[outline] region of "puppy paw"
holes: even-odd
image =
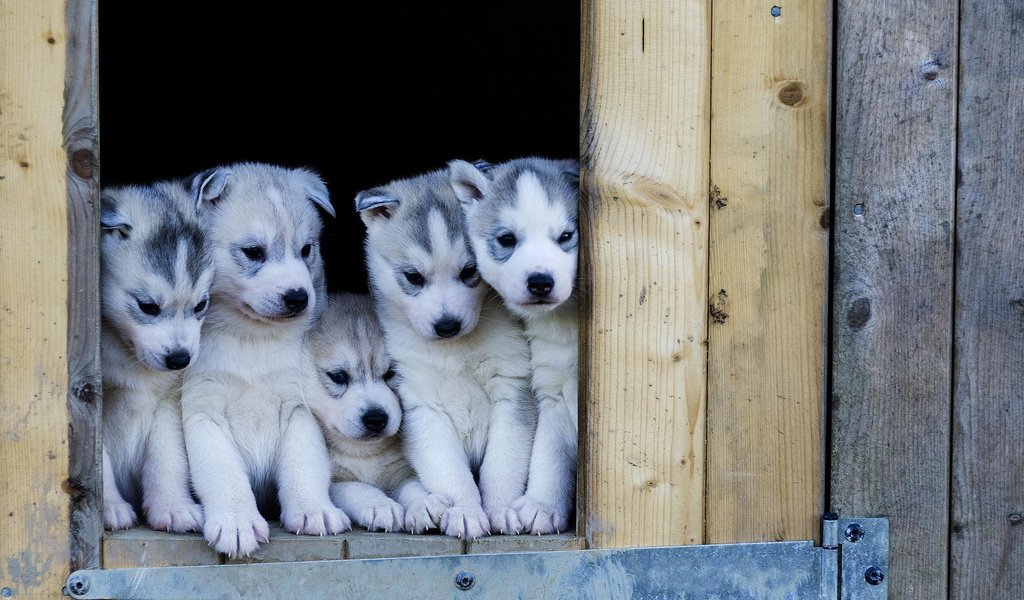
[[[464,539],[477,539],[488,534],[490,527],[489,519],[480,506],[453,506],[443,514],[440,523],[440,529],[447,535]]]
[[[515,535],[520,533],[524,529],[518,515],[517,511],[507,506],[491,507],[486,511],[490,525],[490,533],[495,534]]]
[[[281,523],[284,528],[296,534],[325,536],[337,534],[351,529],[351,522],[348,516],[340,509],[331,505],[318,508],[283,510],[281,516]]]
[[[563,531],[568,531],[568,525],[569,515],[567,511],[557,509],[547,504],[525,495],[516,500],[510,507],[516,510],[524,531],[528,531],[533,534],[542,534],[559,533]]]
[[[248,555],[257,549],[259,543],[269,541],[269,528],[265,519],[256,511],[212,513],[206,515],[203,533],[208,542],[218,551],[234,558],[244,555]]]
[[[180,532],[201,531],[204,523],[203,508],[198,504],[189,500],[172,504],[156,503],[144,508],[146,513],[147,521],[152,529],[173,532]]]
[[[108,502],[104,502],[103,513],[105,528],[109,530],[123,529],[127,529],[136,525],[137,521],[137,516],[130,503],[120,501],[112,501]]]
[[[443,515],[453,504],[452,500],[448,497],[436,494],[429,494],[409,504],[405,509],[405,530],[411,533],[418,534],[437,527]]]
[[[380,531],[389,532],[401,530],[405,519],[405,509],[398,503],[388,498],[381,499],[379,503],[361,507],[351,518],[359,525],[371,531]]]

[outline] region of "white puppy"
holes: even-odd
[[[347,516],[331,503],[328,493],[330,467],[322,434],[303,397],[303,337],[325,304],[323,264],[317,243],[322,226],[315,205],[334,215],[325,185],[311,171],[256,164],[242,164],[201,174],[194,181],[195,193],[208,217],[216,267],[210,312],[203,330],[204,343],[196,363],[185,376],[181,395],[184,430],[193,483],[205,511],[204,537],[219,551],[232,556],[248,554],[269,537],[268,526],[258,509],[258,503],[272,503],[275,489],[280,503],[282,525],[291,532],[320,535],[337,533],[351,527]]]
[[[370,530],[398,531],[404,528],[415,533],[431,528],[448,506],[436,496],[427,494],[404,456],[399,430],[402,420],[402,407],[394,389],[399,377],[385,348],[384,335],[368,295],[331,294],[326,311],[306,338],[306,350],[313,373],[307,377],[311,385],[307,398],[325,433],[333,470],[333,481],[330,492],[332,500],[358,524]]]

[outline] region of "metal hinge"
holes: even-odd
[[[335,560],[302,562],[76,571],[68,578],[65,593],[77,599],[110,598],[183,599],[194,598],[284,597],[317,599],[382,597],[395,598],[656,598],[753,599],[770,598],[840,600],[881,600],[887,598],[889,526],[886,518],[839,518],[832,514],[824,517],[821,548],[809,542],[779,542],[647,548],[519,553],[360,560]]]

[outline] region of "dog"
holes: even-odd
[[[199,348],[201,326],[208,309],[214,266],[203,229],[184,183],[165,180],[146,187],[131,186],[110,188],[101,191],[101,247],[103,414],[103,514],[106,529],[121,529],[136,525],[139,505],[153,529],[182,532],[197,530],[203,526],[203,511],[191,496],[179,405],[181,373],[193,360]]]
[[[512,504],[524,492],[537,405],[529,389],[529,349],[521,326],[481,280],[465,233],[463,214],[443,169],[419,176],[395,181],[358,194],[354,202],[367,228],[366,251],[371,290],[386,337],[387,347],[402,375],[397,389],[403,401],[406,454],[426,490],[450,506],[437,524],[445,534],[471,540],[490,533],[518,533],[522,528]]]
[[[305,402],[303,384],[303,338],[325,306],[324,270],[318,244],[322,223],[316,207],[334,216],[326,187],[313,171],[247,163],[204,172],[191,182],[195,197],[208,220],[216,270],[211,293],[211,305],[203,331],[204,345],[182,383],[182,416],[193,485],[205,511],[204,536],[215,549],[230,556],[248,555],[269,537],[268,525],[258,508],[272,506],[276,489],[282,527],[297,534],[332,535],[351,528],[350,519],[329,500],[330,465],[320,428]]]
[[[533,390],[539,402],[539,417],[531,459],[526,494],[513,503],[523,527],[536,534],[567,531],[574,502],[578,445],[578,305],[575,289],[579,240],[578,228],[579,176],[578,163],[526,157],[495,166],[453,160],[449,166],[450,181],[465,210],[469,233],[482,277],[500,294],[511,311],[525,320],[525,333],[530,342]]]
[[[402,420],[402,407],[395,390],[399,377],[384,344],[384,336],[369,296],[352,294],[330,294],[326,311],[306,338],[306,353],[313,371],[307,378],[314,388],[307,393],[309,405],[323,428],[332,465],[331,500],[357,524],[369,530],[424,532],[439,520],[448,504],[425,490],[405,458],[399,431]]]

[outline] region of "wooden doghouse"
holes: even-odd
[[[1024,11],[1012,0],[924,5],[904,0],[865,2],[646,1],[583,0],[579,147],[583,166],[584,287],[579,518],[576,533],[542,540],[497,537],[467,545],[440,538],[421,538],[423,548],[366,533],[337,542],[341,558],[408,553],[460,552],[586,548],[594,549],[818,539],[823,513],[890,518],[891,538],[886,584],[893,598],[1022,598],[1024,593],[1024,207],[1017,198],[1024,187]],[[104,537],[100,515],[97,213],[99,149],[96,98],[96,2],[1,2],[0,7],[0,192],[4,210],[0,225],[0,582],[4,597],[57,597],[70,571],[146,561],[219,562],[196,537],[135,533]],[[322,541],[291,537],[291,558],[324,558]]]

